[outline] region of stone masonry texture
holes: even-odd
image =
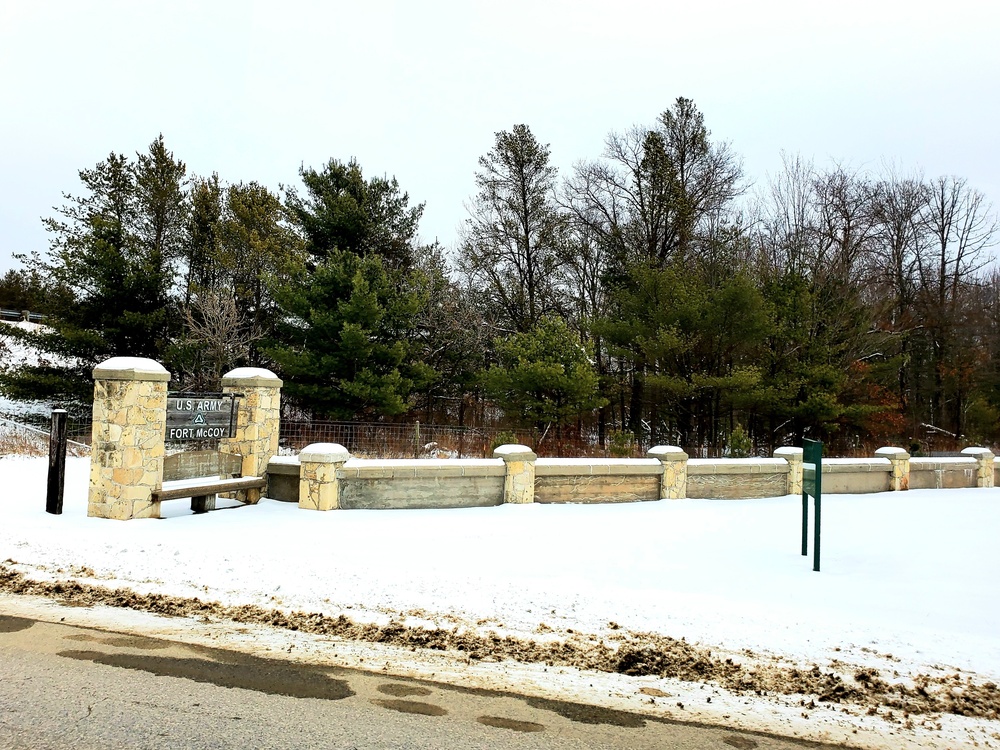
[[[132,359],[124,364],[110,360],[95,369],[91,472],[88,499],[88,516],[123,520],[135,518],[159,518],[159,503],[152,501],[151,493],[162,485],[168,373],[156,362]]]

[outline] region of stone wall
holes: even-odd
[[[489,506],[512,502],[561,503],[601,503],[683,498],[741,499],[801,494],[803,473],[802,452],[799,448],[779,448],[774,459],[689,459],[679,447],[659,446],[650,451],[651,459],[537,458],[524,446],[502,446],[495,459],[409,460],[350,459],[337,465],[338,497],[336,508],[416,508]],[[995,469],[992,454],[984,449],[967,449],[968,457],[949,459],[912,459],[901,448],[880,449],[880,458],[823,459],[823,492],[848,494],[881,492],[904,488],[992,486]],[[275,488],[286,487],[279,499],[293,501],[290,480],[296,469],[293,457],[272,460],[270,472],[285,484],[271,483]]]
[[[459,459],[425,460],[415,459],[379,460],[350,459],[337,471],[340,482],[340,507],[347,509],[431,508],[484,507],[501,505],[504,501],[505,462],[501,459]]]
[[[223,392],[240,394],[235,435],[222,440],[221,450],[242,455],[242,475],[269,477],[268,496],[318,511],[345,508],[449,508],[531,503],[599,503],[691,498],[755,498],[801,493],[804,467],[800,448],[779,448],[772,459],[691,459],[677,446],[655,446],[647,459],[538,459],[529,447],[518,445],[498,446],[492,459],[366,460],[353,458],[338,444],[313,444],[295,458],[277,458],[280,417],[280,381],[271,371],[242,367],[223,376]],[[153,500],[154,492],[162,488],[168,372],[153,360],[115,357],[94,368],[93,441],[88,507],[89,516],[120,519],[159,517],[160,503]],[[823,492],[827,494],[876,492],[931,488],[994,487],[997,469],[992,452],[984,448],[966,448],[961,459],[912,459],[903,448],[885,447],[871,459],[823,459]],[[239,499],[256,503],[256,490]]]
[[[569,459],[551,458],[536,460],[534,501],[540,503],[599,503],[659,500],[663,467],[658,459]]]
[[[789,461],[781,458],[765,459],[690,459],[687,464],[687,498],[719,498],[734,499],[778,496],[788,494]]]
[[[977,486],[977,478],[976,474],[977,464],[975,458],[911,458],[909,470],[909,489],[947,489],[973,487]]]

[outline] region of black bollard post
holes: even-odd
[[[49,447],[49,464],[46,503],[46,512],[57,515],[62,514],[65,479],[65,463],[67,447],[67,411],[62,409],[56,409],[52,411]]]

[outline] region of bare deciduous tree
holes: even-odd
[[[961,434],[963,406],[966,390],[960,386],[950,389],[950,408],[946,408],[948,375],[957,371],[948,361],[956,352],[957,331],[967,316],[965,307],[967,286],[975,281],[975,275],[987,262],[983,252],[996,242],[997,225],[991,207],[982,193],[970,187],[964,179],[953,177],[940,177],[930,182],[928,199],[923,214],[923,223],[930,239],[917,255],[918,301],[929,336],[933,368],[933,386],[930,397],[930,417],[933,424],[939,425],[948,418],[955,434]]]
[[[613,133],[607,137],[603,160],[576,164],[574,177],[566,184],[563,201],[578,222],[584,223],[615,256],[620,265],[653,260],[661,264],[677,257],[690,257],[696,254],[707,223],[725,210],[742,191],[742,167],[726,143],[711,144],[703,115],[691,100],[681,97],[663,114],[652,128],[635,127],[621,134]]]
[[[259,330],[247,326],[232,292],[215,290],[203,292],[188,306],[184,308],[184,319],[188,332],[188,338],[205,349],[211,363],[212,383],[217,383],[224,372],[232,367],[237,362],[246,358],[249,347],[263,337]]]

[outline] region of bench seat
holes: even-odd
[[[252,489],[263,489],[266,483],[263,477],[248,476],[233,478],[200,478],[177,480],[164,482],[161,489],[153,492],[151,497],[155,501],[162,501],[211,495],[223,492]]]
[[[236,499],[245,503],[256,503],[266,484],[266,478],[257,476],[240,476],[243,458],[239,455],[209,450],[177,453],[164,458],[162,487],[152,492],[152,501],[157,502],[186,498],[191,498],[191,509],[196,513],[203,513],[216,508],[216,493],[238,493]]]

